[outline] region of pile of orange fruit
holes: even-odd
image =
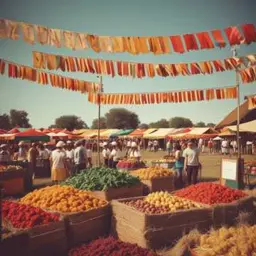
[[[20,199],[20,202],[24,204],[32,205],[32,206],[59,212],[68,213],[80,212],[102,207],[108,203],[106,201],[93,197],[90,192],[79,190],[69,186],[64,186],[56,185],[54,186],[49,186],[32,192]]]

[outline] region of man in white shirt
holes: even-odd
[[[65,153],[66,153],[67,161],[67,167],[70,175],[73,175],[74,167],[74,152],[73,145],[71,141],[67,141]]]
[[[103,147],[102,155],[104,160],[104,165],[107,167],[109,167],[109,161],[110,151],[108,147],[108,143],[106,142],[104,142],[103,145],[104,149]]]
[[[236,140],[232,140],[234,141],[230,141],[232,142],[230,143],[232,147],[233,151],[233,153],[236,153],[237,151],[237,141]]]
[[[87,163],[87,154],[86,150],[84,146],[85,145],[85,141],[83,140],[79,140],[81,141],[77,141],[75,144],[76,147],[74,151],[74,156],[75,172],[78,173],[82,170],[86,169]]]
[[[157,152],[158,150],[158,142],[159,141],[155,140],[153,142],[154,151]]]
[[[137,161],[139,161],[141,156],[140,151],[138,149],[136,142],[132,142],[131,146],[131,150],[129,156],[131,158],[136,158]]]
[[[116,166],[120,158],[120,152],[117,146],[117,144],[115,141],[111,143],[112,147],[113,147],[111,152],[110,155],[110,159],[112,160],[111,163],[112,161],[112,166],[110,167],[115,168],[116,168]]]
[[[228,142],[226,139],[224,139],[221,144],[221,146],[222,154],[223,154],[227,155],[229,151],[229,147]]]
[[[191,140],[188,144],[188,147],[184,150],[183,155],[185,157],[184,168],[186,172],[187,170],[188,181],[188,185],[195,184],[197,183],[198,172],[200,164],[199,161],[199,155],[200,151]]]

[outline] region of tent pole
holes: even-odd
[[[98,128],[97,145],[97,162],[99,167],[101,165],[100,160],[100,127],[101,129],[100,125],[101,109],[101,103],[100,96],[103,90],[102,77],[102,76],[99,77],[100,81],[100,91],[98,93]]]
[[[239,75],[238,68],[237,66],[235,71],[236,73],[236,79],[237,97],[237,131],[236,135],[237,145],[237,151],[238,159],[242,158],[241,157],[240,137],[240,130],[239,132],[240,126],[240,92]],[[233,57],[237,57],[237,49],[235,48],[232,49]]]

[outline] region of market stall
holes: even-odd
[[[117,132],[110,135],[110,137],[114,138],[115,137],[122,137],[127,136],[133,132],[135,130],[133,129],[124,129],[126,130],[121,130]]]
[[[167,155],[165,156],[161,159],[157,160],[151,162],[152,167],[159,167],[164,168],[171,169],[173,168],[175,164],[175,160],[174,156],[171,156]]]

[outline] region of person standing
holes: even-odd
[[[25,145],[23,141],[20,141],[18,145],[19,146],[17,160],[20,161],[26,161],[27,159],[27,151]]]
[[[129,156],[130,158],[134,158],[137,160],[135,161],[140,161],[141,155],[141,154],[137,146],[136,142],[132,142],[131,146],[131,150]]]
[[[117,169],[116,168],[117,164],[120,158],[120,154],[119,150],[117,146],[117,144],[114,140],[111,144],[112,146],[112,150],[110,154],[110,159],[112,164],[111,168]]]
[[[86,149],[84,147],[85,142],[80,140],[81,141],[77,141],[75,144],[76,147],[74,151],[74,156],[75,172],[78,173],[82,170],[86,169],[87,163],[87,158]]]
[[[199,155],[200,151],[195,145],[192,141],[189,141],[188,146],[183,153],[183,155],[185,158],[184,164],[184,168],[187,172],[188,185],[194,184],[198,183],[197,182],[198,173],[200,165],[199,160]]]
[[[213,152],[213,142],[211,138],[208,142],[209,155],[210,154],[214,153]]]
[[[154,152],[157,152],[158,150],[158,145],[159,145],[157,140],[154,140],[153,142]]]
[[[172,141],[168,140],[166,146],[166,150],[169,156],[171,153],[171,142]]]
[[[67,167],[69,174],[69,175],[73,175],[74,169],[74,151],[72,142],[70,141],[71,140],[67,141],[65,153],[66,153],[66,161]]]
[[[41,168],[41,175],[44,177],[49,177],[50,173],[50,162],[49,160],[50,156],[48,152],[45,148],[43,144],[39,144],[38,147],[38,163],[39,171]]]
[[[11,156],[9,152],[6,144],[2,144],[0,147],[0,163],[3,164],[8,164],[6,163],[10,162],[11,158]]]
[[[108,143],[106,142],[105,142],[103,144],[103,149],[102,154],[104,161],[104,165],[107,167],[111,166],[109,164],[110,149],[109,151],[108,147]]]
[[[229,151],[229,144],[226,138],[222,141],[221,146],[221,148],[222,154],[227,155],[228,155]]]
[[[87,158],[87,166],[88,168],[92,168],[92,146],[93,145],[89,144],[87,146],[87,152],[86,150]]]
[[[183,183],[182,174],[184,167],[184,157],[182,156],[182,152],[181,147],[178,143],[175,147],[175,169],[178,173],[177,186],[178,188],[182,188],[183,187]]]
[[[52,166],[51,173],[51,178],[54,183],[57,183],[64,180],[68,177],[67,173],[66,162],[66,154],[64,149],[65,144],[63,141],[59,141],[56,145],[56,149],[52,152],[51,157],[51,162]]]
[[[32,189],[33,181],[33,176],[35,175],[36,167],[36,163],[38,155],[38,152],[36,143],[32,143],[32,145],[29,150],[28,153],[28,171],[27,182],[27,186],[28,190],[30,190]]]

